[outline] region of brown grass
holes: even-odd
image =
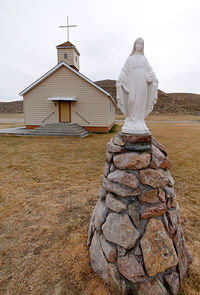
[[[200,116],[191,115],[179,114],[151,114],[145,119],[148,121],[187,121],[189,120],[196,121],[200,122]],[[116,114],[116,120],[124,120],[124,115],[120,115]]]
[[[0,173],[0,248],[0,294],[11,295],[90,295],[107,295],[116,294],[112,289],[105,285],[102,281],[92,270],[89,264],[88,250],[86,246],[87,232],[92,209],[96,202],[100,181],[100,177],[104,164],[106,143],[114,134],[93,134],[89,137],[82,139],[70,138],[26,137],[0,136],[0,152],[1,156]],[[176,189],[178,201],[181,209],[182,222],[186,239],[194,260],[189,272],[189,276],[184,282],[181,295],[195,295],[200,294],[200,221],[199,217],[200,207],[200,176],[199,171],[200,159],[199,155],[200,145],[200,125],[158,124],[148,124],[152,133],[161,143],[165,144],[173,163],[172,174],[176,181]]]

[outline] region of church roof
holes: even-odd
[[[21,96],[22,96],[29,91],[35,87],[41,82],[44,80],[57,70],[62,66],[64,66],[89,83],[102,92],[109,97],[112,101],[115,106],[116,104],[113,98],[110,93],[109,93],[96,84],[91,80],[79,72],[74,69],[63,61],[62,61],[54,67],[38,79],[18,94]]]
[[[68,48],[74,48],[78,55],[80,55],[80,54],[76,47],[75,48],[75,44],[74,46],[71,42],[67,41],[68,42],[65,42],[56,46],[57,49]]]

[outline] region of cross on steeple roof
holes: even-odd
[[[69,28],[73,27],[77,27],[77,25],[69,25],[69,18],[67,15],[67,25],[63,26],[59,26],[59,28],[67,28],[67,41],[69,41]]]

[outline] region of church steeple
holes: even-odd
[[[66,42],[61,44],[57,46],[56,45],[57,51],[58,62],[59,64],[62,60],[63,61],[78,71],[79,71],[79,58],[80,54],[76,47],[70,42],[68,41]]]
[[[77,27],[77,25],[69,25],[69,17],[67,17],[67,25],[61,26],[58,27],[63,28],[67,28],[67,42],[61,44],[57,46],[56,45],[57,50],[58,62],[59,63],[62,61],[66,62],[69,65],[78,71],[79,71],[79,58],[80,54],[75,46],[70,42],[69,41],[69,28],[73,27]]]

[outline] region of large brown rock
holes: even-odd
[[[125,171],[119,170],[115,170],[115,171],[109,174],[108,176],[108,180],[120,183],[126,186],[133,188],[137,188],[139,186],[139,182],[136,175],[132,173],[128,173]]]
[[[117,168],[122,169],[140,169],[145,168],[149,165],[150,161],[150,154],[146,153],[138,154],[140,153],[133,152],[131,153],[126,153],[118,155],[114,157],[113,158],[114,163]]]
[[[126,144],[126,142],[133,143],[141,143],[150,142],[152,137],[151,134],[127,134],[121,133],[121,137]]]
[[[157,189],[155,190],[156,189],[148,191],[142,195],[139,199],[140,202],[145,203],[151,204],[159,202],[160,199],[158,197],[158,191]]]
[[[151,186],[154,188],[157,188],[162,187],[168,184],[169,183],[169,179],[165,171],[164,171],[160,169],[156,170],[150,168],[146,168],[148,169],[142,170],[139,173],[140,177],[140,181],[144,184]]]
[[[102,185],[104,189],[108,192],[110,192],[122,197],[124,197],[124,198],[137,196],[141,194],[141,189],[138,187],[137,189],[133,189],[128,187],[125,187],[121,185],[120,184],[115,182],[109,181],[103,176],[102,177]]]
[[[107,284],[109,283],[108,272],[108,263],[104,255],[101,247],[100,242],[99,234],[96,231],[95,234],[94,234],[90,248],[90,259],[91,265],[93,269],[96,273],[102,277]]]
[[[146,227],[145,233],[141,240],[141,246],[146,270],[149,276],[153,276],[158,273],[163,272],[167,269],[176,266],[178,263],[178,259],[172,241],[168,236],[166,232],[163,224],[161,220],[159,220],[152,218],[148,223]]]
[[[164,214],[166,210],[166,204],[164,203],[163,203],[153,206],[145,208],[144,207],[141,213],[141,219],[144,219],[157,216],[160,216]]]
[[[107,240],[120,246],[126,249],[130,249],[133,248],[139,236],[139,233],[132,223],[127,214],[123,216],[116,213],[113,213],[109,214],[102,228],[103,233],[106,239]]]
[[[120,273],[126,278],[130,281],[134,283],[142,281],[146,279],[146,277],[142,264],[139,262],[137,260],[133,255],[126,255],[126,256],[118,258],[118,265]]]
[[[106,198],[106,206],[113,211],[117,212],[118,213],[119,213],[127,209],[127,205],[119,200],[117,199],[116,198],[113,194],[109,193]]]
[[[165,158],[165,160],[161,163],[160,167],[164,169],[170,169],[172,165],[170,160],[168,159],[170,158]]]

